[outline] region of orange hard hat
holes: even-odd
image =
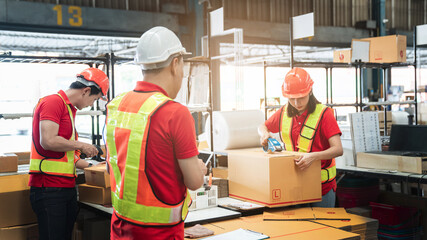
[[[107,94],[109,87],[109,80],[106,74],[101,70],[97,68],[90,68],[83,70],[81,73],[77,74],[77,80],[87,86],[94,86],[100,89],[103,95],[101,98],[104,100],[107,100]]]
[[[300,68],[293,68],[286,74],[285,79],[282,86],[282,93],[285,98],[299,98],[307,96],[310,92],[312,88],[313,83],[314,83],[310,76],[304,69]]]

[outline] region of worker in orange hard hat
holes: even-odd
[[[294,68],[286,74],[282,87],[282,93],[284,97],[288,99],[288,103],[282,107],[264,123],[259,126],[258,131],[261,137],[261,145],[266,146],[271,133],[275,133],[279,132],[281,139],[284,144],[286,151],[294,151],[303,152],[295,160],[295,164],[302,170],[306,169],[315,161],[321,161],[322,197],[322,201],[311,204],[314,207],[335,207],[336,176],[335,157],[341,156],[343,153],[340,136],[341,132],[335,119],[333,110],[323,105],[314,97],[312,89],[313,81],[308,73],[303,68]]]
[[[95,146],[79,141],[74,122],[77,111],[92,105],[97,100],[101,98],[106,99],[109,86],[108,76],[102,71],[96,68],[88,68],[78,74],[76,79],[66,91],[61,90],[56,94],[50,95],[40,99],[34,110],[33,119],[32,141],[29,172],[30,176],[29,182],[30,190],[30,199],[33,210],[37,216],[40,239],[71,239],[72,230],[78,213],[77,196],[75,187],[76,169],[89,167],[93,164],[79,158],[80,152],[91,158],[99,153]]]

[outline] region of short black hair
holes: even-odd
[[[98,95],[101,91],[100,89],[94,86],[87,86],[80,82],[76,81],[72,83],[69,88],[72,89],[82,89],[88,87],[92,88],[91,89],[90,95]]]
[[[316,107],[317,104],[322,103],[316,99],[314,95],[315,94],[310,93],[309,100],[307,105],[308,113],[309,114],[313,113],[315,111]],[[292,106],[292,105],[288,103],[287,106],[287,115],[290,119],[298,114],[298,110]]]

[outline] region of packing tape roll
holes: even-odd
[[[217,111],[213,112],[213,132],[214,150],[218,151],[230,149],[234,149],[256,147],[261,147],[260,142],[260,138],[258,134],[258,126],[264,122],[264,113],[260,110],[243,110],[241,111]],[[210,118],[208,118],[206,122],[206,132],[208,137],[207,141],[210,148],[211,147],[210,134]]]

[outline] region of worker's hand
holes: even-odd
[[[198,159],[199,161],[200,168],[203,175],[204,177],[207,173],[207,168],[204,162],[202,161],[204,160]]]
[[[308,168],[316,159],[313,153],[306,153],[302,155],[301,155],[294,159],[295,163],[298,167],[300,170],[304,170]]]
[[[268,144],[268,138],[269,138],[271,137],[269,133],[267,132],[263,134],[262,134],[260,138],[260,142],[262,146],[267,146]]]
[[[86,154],[87,158],[92,158],[92,157],[97,155],[98,153],[98,152],[97,148],[93,145],[85,143],[82,143],[82,146],[80,148],[81,153],[82,153]]]

